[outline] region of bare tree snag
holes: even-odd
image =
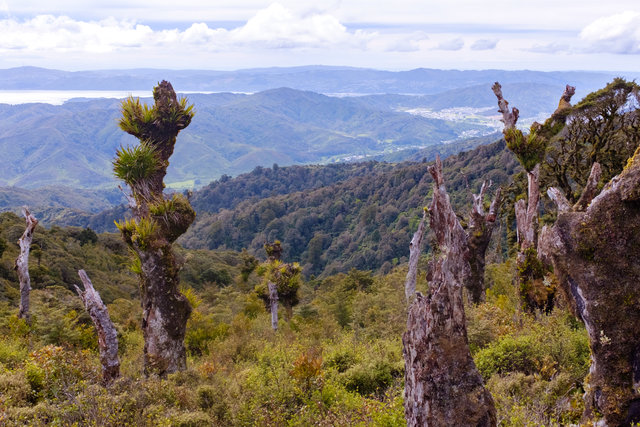
[[[478,303],[483,301],[485,297],[485,285],[484,281],[485,261],[485,257],[486,251],[490,242],[498,212],[502,201],[500,188],[498,188],[487,214],[484,210],[483,201],[486,190],[492,184],[484,182],[478,195],[473,195],[474,199],[467,232],[468,238],[468,259],[470,266],[470,272],[469,276],[465,282],[465,288],[468,290],[470,299],[474,303]]]
[[[75,288],[92,320],[97,332],[100,357],[102,368],[103,382],[108,385],[119,377],[120,362],[118,356],[118,342],[116,330],[109,316],[107,309],[98,293],[93,286],[88,276],[84,270],[79,270],[78,273],[84,286],[84,292],[77,285]]]
[[[606,426],[620,426],[640,422],[640,262],[640,147],[622,173],[611,180],[597,197],[593,197],[595,184],[589,184],[579,202],[568,210],[566,200],[559,203],[558,217],[553,227],[543,227],[539,239],[539,250],[542,257],[553,264],[555,273],[575,315],[583,321],[589,334],[591,353],[591,365],[586,388],[584,422],[590,422],[601,413]],[[597,183],[601,168],[597,163],[593,165],[589,182]],[[560,191],[551,188],[551,191],[561,195]]]
[[[19,277],[20,287],[20,303],[18,317],[30,322],[30,290],[29,259],[30,249],[33,237],[33,233],[39,221],[29,212],[28,207],[24,206],[22,212],[26,220],[26,229],[18,241],[20,248],[20,253],[15,262],[15,268]]]
[[[501,85],[496,81],[492,87],[492,90],[497,98],[499,107],[498,111],[503,115],[501,120],[504,124],[504,129],[511,129],[515,128],[519,115],[519,110],[514,107],[510,112],[508,107],[509,103],[503,97]]]
[[[517,279],[520,297],[524,307],[530,310],[541,309],[548,311],[553,307],[553,300],[556,289],[552,286],[546,286],[544,280],[545,271],[537,256],[538,207],[540,199],[540,166],[551,138],[561,131],[566,120],[566,113],[571,107],[570,101],[575,92],[575,88],[567,85],[560,99],[558,108],[544,124],[533,123],[527,137],[516,127],[519,111],[514,107],[510,113],[508,103],[503,97],[500,84],[497,82],[491,87],[498,101],[499,111],[503,116],[502,120],[505,125],[503,132],[507,146],[516,156],[526,171],[528,184],[527,200],[519,199],[515,205],[515,212],[519,250],[517,258],[518,275]]]
[[[417,278],[417,272],[418,264],[421,253],[421,249],[426,225],[426,221],[428,214],[428,210],[425,206],[423,210],[423,216],[416,231],[413,236],[410,243],[410,248],[409,265],[405,283],[405,294],[407,303],[409,303],[411,298],[415,295]]]
[[[403,336],[403,351],[405,362],[405,414],[408,426],[492,426],[496,425],[496,413],[492,397],[484,387],[482,378],[476,368],[469,351],[462,293],[462,287],[470,273],[468,258],[467,236],[452,208],[443,181],[441,160],[437,157],[436,164],[428,168],[435,181],[433,199],[429,210],[430,226],[435,235],[435,260],[429,273],[429,292],[425,297],[418,293],[409,308],[407,330]]]
[[[273,330],[277,332],[278,326],[278,297],[277,286],[273,282],[269,281],[268,284],[269,298],[271,318],[271,325]]]
[[[142,106],[139,99],[129,98],[122,103],[120,125],[121,129],[139,139],[140,144],[134,147],[120,148],[113,163],[115,175],[126,183],[131,189],[131,196],[126,195],[134,218],[117,224],[125,241],[134,254],[132,269],[139,274],[141,301],[143,311],[142,328],[145,342],[144,351],[144,370],[147,375],[154,374],[162,376],[177,371],[186,369],[186,350],[184,344],[186,325],[192,309],[187,299],[179,292],[179,274],[180,266],[174,254],[172,246],[176,239],[186,231],[195,218],[195,213],[186,197],[176,194],[166,199],[163,193],[163,181],[179,132],[189,125],[194,114],[184,98],[178,99],[170,83],[163,81],[153,89],[154,106]]]

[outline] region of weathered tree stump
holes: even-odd
[[[443,182],[441,161],[438,156],[436,164],[428,169],[435,181],[433,199],[429,209],[430,226],[436,236],[435,259],[429,274],[429,291],[425,297],[418,293],[409,308],[407,330],[403,336],[403,351],[405,362],[405,414],[408,426],[492,426],[496,424],[496,413],[492,397],[484,387],[482,378],[476,368],[469,351],[462,293],[462,287],[470,272],[467,237],[450,204]]]
[[[117,332],[110,318],[107,308],[84,270],[79,270],[78,273],[84,286],[84,292],[77,285],[75,288],[92,320],[97,332],[100,358],[102,368],[103,382],[108,385],[120,376],[120,363],[118,355],[118,347]]]
[[[15,268],[19,277],[20,287],[20,303],[18,317],[30,322],[30,293],[29,256],[34,231],[39,221],[29,212],[28,207],[24,206],[22,211],[26,221],[26,229],[18,241],[20,248],[20,253],[15,262]]]

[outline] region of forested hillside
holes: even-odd
[[[426,163],[406,163],[393,166],[383,163],[371,162],[359,166],[368,172],[320,188],[295,192],[288,194],[249,199],[238,203],[235,207],[217,212],[217,194],[243,194],[233,191],[236,185],[260,194],[263,182],[265,195],[270,194],[275,184],[297,172],[302,173],[305,168],[260,170],[235,181],[217,182],[199,192],[193,203],[200,211],[196,222],[180,242],[188,248],[225,248],[239,250],[246,248],[257,256],[262,256],[262,246],[265,241],[282,240],[285,259],[301,262],[307,274],[331,274],[348,271],[352,268],[389,271],[392,265],[406,261],[406,244],[417,226],[422,207],[426,205],[431,180],[426,171]],[[445,162],[445,174],[454,205],[461,211],[469,210],[472,192],[478,192],[483,180],[493,180],[494,189],[507,183],[518,167],[514,157],[505,147],[502,141],[448,158]],[[271,178],[262,180],[262,174]]]

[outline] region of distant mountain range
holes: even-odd
[[[406,94],[436,94],[451,90],[500,81],[503,85],[509,83],[536,83],[554,86],[563,86],[568,83],[577,86],[579,96],[601,87],[617,75],[609,73],[581,72],[553,72],[486,70],[477,71],[443,70],[421,68],[408,71],[386,71],[344,67],[307,66],[303,67],[252,69],[233,71],[136,69],[132,70],[111,70],[71,72],[30,67],[23,67],[0,70],[0,90],[148,90],[160,80],[164,79],[172,82],[178,90],[188,91],[241,92],[257,92],[280,87],[287,87],[327,94],[334,93],[376,94],[383,93]],[[640,73],[619,73],[630,80],[639,77]]]
[[[235,94],[194,94],[188,97],[195,104],[197,113],[190,127],[180,135],[166,181],[176,187],[191,187],[205,184],[225,174],[234,175],[262,166],[315,163],[362,158],[407,148],[423,147],[457,139],[466,132],[488,132],[488,127],[478,124],[424,117],[383,107],[377,107],[353,98],[330,97],[312,92],[281,88],[249,95]],[[118,147],[137,143],[134,139],[117,128],[120,101],[107,99],[85,100],[55,106],[44,104],[0,105],[0,149],[5,155],[4,166],[0,171],[0,186],[15,186],[33,188],[51,185],[64,185],[79,188],[115,187],[116,182],[112,177],[111,162]]]
[[[437,152],[449,154],[476,146],[461,142],[471,137],[486,135],[501,129],[490,85],[497,80],[502,83],[506,98],[520,110],[522,126],[554,110],[566,83],[578,86],[576,99],[612,79],[614,75],[594,72],[470,71],[420,69],[397,72],[338,67],[307,67],[260,69],[234,71],[116,70],[69,72],[29,67],[0,70],[0,90],[149,90],[161,79],[169,79],[178,91],[227,91],[222,93],[192,93],[187,96],[197,109],[191,126],[180,135],[166,181],[174,189],[199,187],[226,174],[234,176],[260,166],[327,163],[339,161],[375,159],[399,161],[408,158],[431,157]],[[137,143],[134,139],[118,129],[119,100],[81,98],[56,106],[45,104],[0,105],[0,149],[4,156],[0,177],[0,185],[33,188],[56,185],[78,188],[113,188],[117,184],[111,173],[111,162],[118,147]]]

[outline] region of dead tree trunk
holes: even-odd
[[[22,210],[26,220],[26,228],[18,242],[20,247],[20,253],[15,262],[15,268],[18,274],[20,285],[20,303],[18,317],[30,322],[30,291],[29,258],[30,249],[33,237],[33,233],[39,221],[31,214],[26,206]]]
[[[271,325],[273,330],[277,332],[278,326],[278,299],[277,286],[273,282],[269,281],[268,284],[269,298],[271,318]]]
[[[497,190],[488,214],[485,214],[483,203],[484,196],[487,188],[492,185],[484,182],[479,195],[473,195],[474,199],[470,220],[470,225],[467,231],[468,253],[468,261],[470,265],[470,274],[464,284],[468,291],[472,303],[478,303],[484,300],[485,293],[484,278],[485,258],[486,250],[489,244],[497,215],[501,202],[501,189]],[[426,223],[426,219],[429,212],[428,208],[424,208],[423,217],[410,243],[410,255],[405,285],[405,293],[407,304],[416,293],[417,270]]]
[[[77,285],[75,288],[92,320],[97,332],[100,357],[102,368],[103,382],[108,385],[118,378],[120,374],[119,370],[120,364],[118,356],[118,343],[116,330],[109,316],[107,309],[98,293],[93,286],[88,276],[84,270],[79,270],[78,273],[86,290],[82,291]]]
[[[496,424],[496,413],[492,397],[484,387],[482,378],[476,368],[469,351],[462,293],[462,287],[469,275],[467,235],[461,226],[451,206],[443,182],[442,165],[438,156],[435,166],[428,168],[435,181],[433,199],[429,210],[430,226],[436,236],[434,252],[436,257],[429,275],[429,291],[427,295],[416,294],[416,298],[409,308],[407,330],[403,336],[403,351],[405,362],[405,414],[408,426],[492,426]]]
[[[586,388],[584,421],[590,423],[597,414],[602,415],[607,426],[617,426],[640,422],[640,262],[640,147],[623,172],[609,182],[598,196],[594,198],[600,174],[600,166],[595,162],[582,198],[572,207],[562,193],[553,187],[549,191],[549,196],[556,202],[559,211],[557,220],[552,227],[544,227],[540,233],[539,250],[544,259],[551,262],[561,287],[575,315],[583,321],[589,334],[591,353],[591,367]]]
[[[479,195],[473,195],[474,200],[470,217],[469,226],[467,231],[468,241],[468,259],[470,267],[470,273],[465,283],[465,287],[468,291],[470,300],[476,304],[484,301],[485,295],[485,285],[484,281],[485,261],[486,251],[490,242],[501,201],[501,188],[498,189],[490,206],[489,212],[485,214],[483,203],[484,196],[487,188],[492,185],[483,182]]]
[[[421,252],[421,249],[424,233],[426,226],[426,219],[428,215],[428,210],[425,206],[423,210],[423,216],[416,231],[413,236],[410,243],[410,253],[408,271],[405,283],[405,294],[407,303],[409,303],[411,298],[415,295],[417,278],[417,272],[418,264]]]

